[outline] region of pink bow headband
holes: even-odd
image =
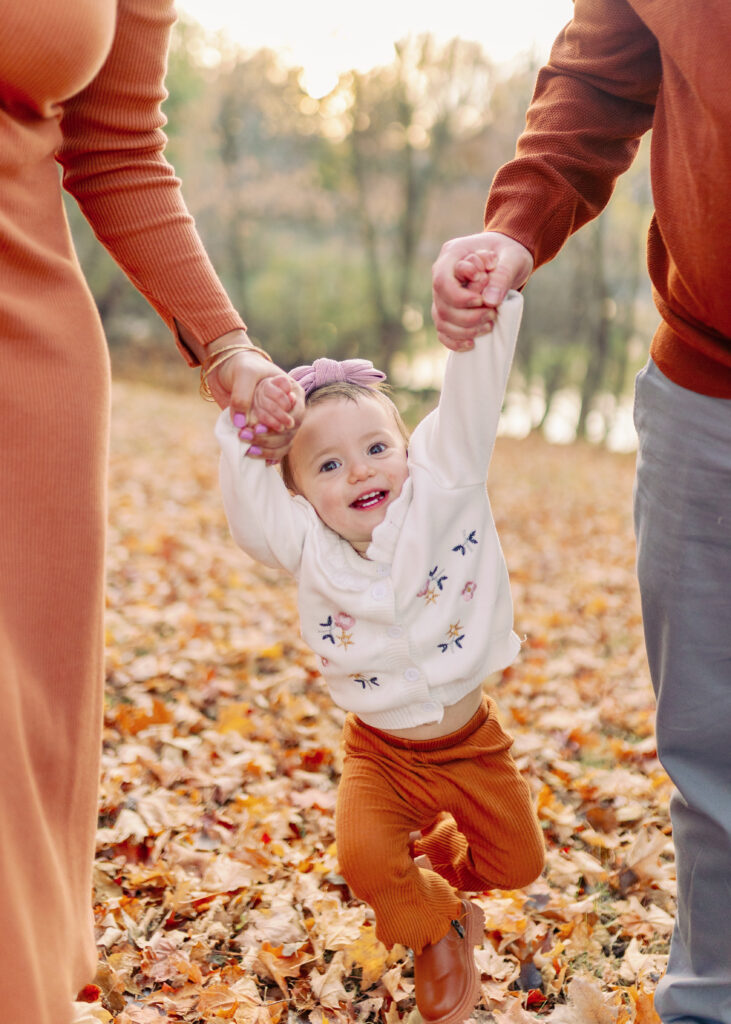
[[[375,368],[370,360],[360,359],[351,359],[340,361],[327,358],[318,358],[310,365],[299,366],[290,371],[290,375],[303,387],[306,397],[319,388],[329,384],[344,382],[353,384],[372,390],[376,384],[386,379],[386,374]]]

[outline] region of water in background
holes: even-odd
[[[636,450],[637,438],[633,422],[633,400],[630,394],[618,400],[611,394],[602,394],[595,399],[594,407],[587,419],[587,437],[592,442],[605,444],[610,451],[629,452]],[[539,391],[528,395],[521,392],[508,392],[498,430],[499,435],[519,438],[526,436],[541,419],[545,408],[544,398]],[[577,390],[567,389],[556,393],[542,430],[544,437],[551,443],[568,444],[576,440],[576,429],[580,407],[580,396]]]

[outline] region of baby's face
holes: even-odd
[[[388,506],[398,497],[408,474],[406,444],[389,409],[375,399],[365,396],[355,401],[342,397],[325,400],[308,408],[302,425],[296,435],[290,451],[290,466],[298,490],[313,506],[324,523],[350,543],[359,553],[364,554],[371,540],[374,528],[384,519]]]

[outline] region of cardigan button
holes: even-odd
[[[404,677],[408,682],[416,681],[421,678],[421,674],[419,670],[415,667],[408,667],[404,672]]]
[[[383,583],[375,583],[371,589],[371,595],[375,600],[380,601],[386,597],[388,587]]]
[[[404,631],[402,627],[397,625],[392,625],[387,630],[387,634],[390,638],[394,639],[399,638],[403,635]]]

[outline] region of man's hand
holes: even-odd
[[[432,314],[439,339],[446,347],[457,351],[472,348],[476,336],[491,331],[497,315],[497,308],[511,288],[520,288],[527,280],[533,268],[533,256],[522,244],[507,236],[496,232],[484,232],[454,239],[444,244],[433,266],[433,299]]]

